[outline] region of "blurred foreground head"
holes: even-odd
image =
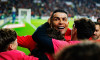
[[[67,47],[59,53],[56,60],[100,60],[100,44],[94,43],[87,41],[89,42],[82,43],[75,45]]]

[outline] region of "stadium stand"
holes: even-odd
[[[6,4],[1,2],[0,7],[1,5],[1,9],[0,10],[4,11],[1,13],[5,13],[8,17],[9,14],[11,14],[11,9],[14,4],[18,10],[18,8],[31,8],[32,10],[32,15],[34,13],[36,15],[41,15],[39,16],[44,15],[42,16],[50,15],[50,12],[53,11],[58,8],[61,9],[63,8],[64,9],[68,11],[69,12],[69,16],[80,15],[85,15],[91,17],[91,15],[93,15],[97,17],[99,16],[100,12],[100,1],[98,0],[62,0],[64,1],[60,0],[23,0],[25,1],[21,0],[20,1],[18,0],[10,0],[6,2]]]
[[[23,0],[25,1],[21,0],[11,0],[7,1],[9,0],[2,1],[4,0],[0,0],[0,20],[6,17],[11,16],[12,11],[11,11],[13,6],[15,6],[17,10],[16,13],[18,17],[18,9],[21,8],[25,8],[30,9],[31,7],[31,14],[34,18],[34,16],[39,16],[40,19],[42,15],[43,16],[49,16],[50,14],[50,12],[54,11],[56,9],[63,9],[68,11],[69,13],[68,17],[69,16],[70,17],[79,16],[83,16],[92,17],[92,16],[96,17],[100,17],[100,0]]]

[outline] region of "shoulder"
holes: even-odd
[[[48,22],[45,22],[45,23],[38,27],[39,28],[43,28],[44,27],[45,28],[50,26]]]
[[[58,45],[65,45],[70,44],[66,41],[54,39],[52,39],[53,44]]]
[[[52,40],[54,48],[54,50],[55,54],[64,48],[64,47],[69,45],[70,44],[66,41],[64,41],[53,39]]]
[[[10,50],[12,51],[1,52],[0,55],[0,57],[1,55],[0,60],[5,60],[3,59],[8,60],[39,60],[39,59],[33,56],[28,56],[24,54],[26,53],[16,50]],[[3,58],[2,59],[2,57],[3,57]]]
[[[17,50],[10,50],[12,51],[7,51],[6,53],[14,55],[25,55],[25,53],[21,51]]]
[[[23,55],[24,55],[26,54],[22,52],[17,50],[10,50],[12,51],[1,52],[0,55],[1,56],[0,59],[12,60],[23,59]],[[3,57],[3,58],[2,59],[2,57]]]

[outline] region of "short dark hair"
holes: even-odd
[[[94,21],[95,25],[100,25],[100,22],[95,22]]]
[[[0,29],[0,52],[3,52],[7,50],[9,44],[16,40],[17,36],[17,34],[14,30],[8,29]]]
[[[55,39],[62,40],[64,39],[63,34],[62,36],[60,31],[53,28],[48,28],[47,31],[48,36]]]
[[[55,13],[60,12],[65,13],[67,15],[68,14],[67,11],[65,11],[61,9],[56,9],[58,10],[55,10],[52,14],[50,18],[50,23],[51,21],[50,26],[52,25],[53,17]]]
[[[99,19],[100,21],[100,18],[97,18],[97,23],[98,21]]]
[[[92,20],[84,18],[79,18],[81,19],[77,19],[75,22],[74,20],[75,28],[77,28],[77,38],[80,39],[86,39],[90,38],[93,34],[95,30],[95,25],[93,21],[92,23]]]
[[[67,47],[59,53],[57,57],[56,56],[57,59],[55,60],[100,60],[100,44],[94,43],[90,42],[92,43],[88,42],[86,43],[82,43],[75,45]]]

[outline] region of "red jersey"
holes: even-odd
[[[65,37],[66,41],[71,41],[71,29],[68,28],[65,34]]]
[[[33,40],[31,35],[26,35],[28,36],[17,36],[17,41],[19,46],[27,48],[31,51],[36,47],[36,42]]]
[[[16,50],[12,50],[10,51],[0,52],[0,60],[40,60],[38,58],[33,56],[28,56],[24,54],[26,53]]]
[[[32,39],[32,35],[29,35],[25,36],[17,36],[17,41],[19,46],[27,48],[31,51],[36,47],[36,42]],[[68,28],[65,34],[65,37],[66,41],[70,41],[71,39],[71,29]]]

